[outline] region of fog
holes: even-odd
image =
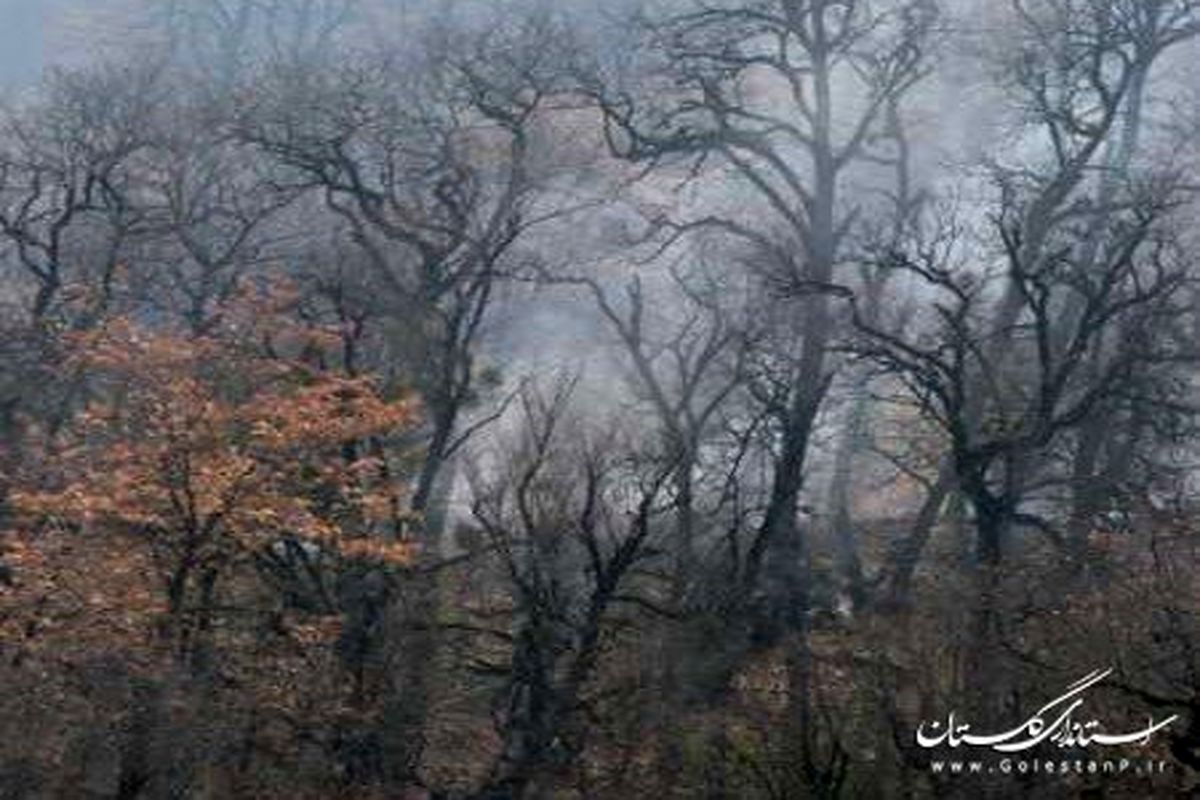
[[[1169,797],[1200,790],[1200,587],[1192,565],[1200,536],[1200,240],[1196,235],[1200,108],[1200,0],[632,0],[617,3],[535,0],[0,0],[0,686],[0,798],[669,798]],[[1002,764],[1006,746],[1042,763],[1090,765],[1016,779]],[[968,781],[937,766],[959,757],[988,765]],[[1034,717],[1079,694],[1057,722]],[[1143,774],[1101,767],[1140,759]]]

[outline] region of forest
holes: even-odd
[[[124,0],[76,7],[71,44],[35,83],[8,91],[0,115],[0,800],[511,800],[1195,797],[1200,785],[1200,263],[1200,0]]]

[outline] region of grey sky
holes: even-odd
[[[61,5],[60,0],[0,0],[0,82],[7,88],[26,83],[36,78],[44,61],[46,33],[50,19]]]
[[[0,0],[0,90],[19,89],[28,86],[37,80],[47,65],[78,63],[93,51],[107,28],[103,23],[127,8],[126,0]]]

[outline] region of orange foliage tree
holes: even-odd
[[[13,495],[13,504],[24,516],[22,528],[9,543],[7,560],[22,574],[21,586],[32,589],[60,582],[67,563],[62,552],[91,547],[87,562],[94,577],[77,594],[110,625],[124,623],[135,628],[153,618],[181,644],[212,628],[218,587],[253,571],[239,570],[286,541],[335,557],[406,564],[410,547],[404,542],[403,485],[385,443],[414,424],[417,404],[410,397],[389,397],[370,379],[335,374],[313,366],[315,353],[336,343],[335,333],[301,325],[281,312],[288,299],[285,291],[267,298],[248,290],[217,317],[207,334],[199,336],[154,329],[127,319],[115,319],[73,338],[67,367],[79,375],[88,397],[66,427],[46,437],[49,457],[32,486]]]

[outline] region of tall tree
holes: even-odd
[[[481,395],[478,346],[504,267],[513,261],[529,228],[565,212],[539,206],[539,183],[531,143],[548,100],[559,90],[562,42],[550,17],[526,14],[482,32],[462,31],[450,23],[428,27],[423,51],[354,59],[341,69],[290,70],[251,97],[239,117],[237,135],[291,172],[291,186],[318,192],[361,251],[377,291],[375,300],[391,332],[388,342],[394,361],[386,367],[419,390],[425,407],[426,434],[409,507],[416,521],[409,533],[419,545],[419,567],[406,593],[391,707],[396,720],[387,736],[396,748],[387,767],[396,781],[413,781],[419,764],[428,699],[428,675],[436,641],[437,565],[443,555],[444,503],[452,482],[451,461],[479,426],[464,424],[464,413]]]
[[[790,288],[789,314],[799,321],[782,325],[775,351],[761,361],[771,366],[760,393],[771,419],[773,462],[768,501],[741,570],[742,597],[747,599],[760,585],[767,603],[761,626],[769,639],[785,629],[797,633],[790,660],[794,731],[809,780],[820,782],[812,752],[811,661],[807,638],[811,586],[806,534],[797,518],[814,429],[831,377],[830,346],[837,330],[829,293],[857,215],[847,188],[848,175],[872,155],[888,109],[904,97],[927,71],[927,40],[937,12],[931,2],[871,3],[854,0],[781,1],[703,4],[642,23],[652,53],[642,92],[614,85],[596,87],[611,148],[621,157],[654,165],[683,161],[698,166],[711,159],[738,181],[764,212],[756,218],[719,212],[666,221],[676,232],[715,228],[741,241],[758,255],[767,283]]]

